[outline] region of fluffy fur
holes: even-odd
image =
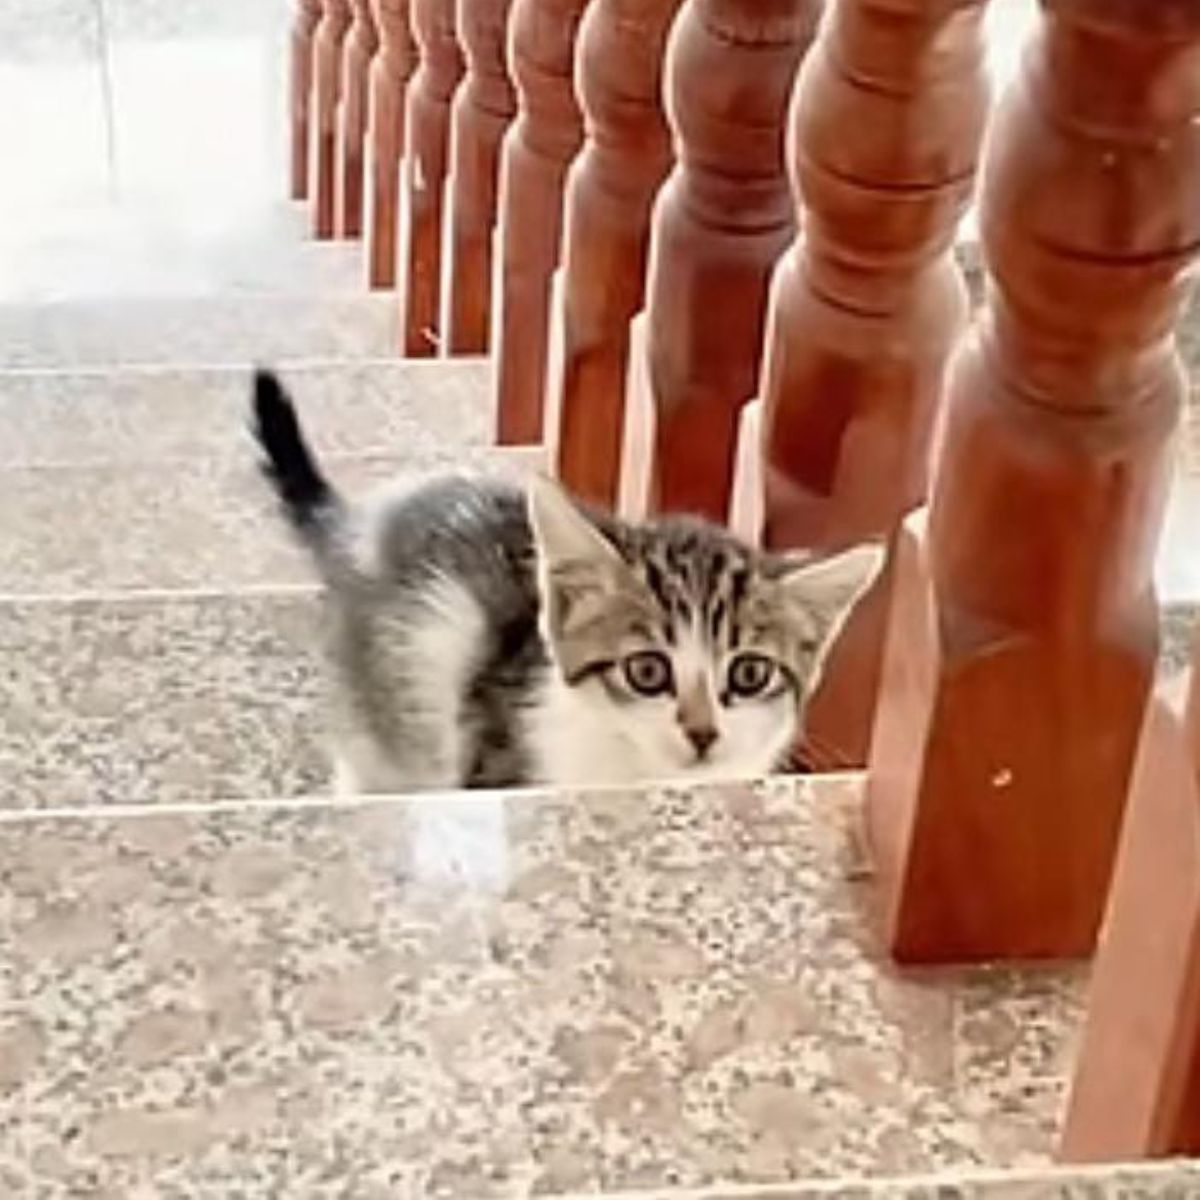
[[[880,549],[865,546],[825,560],[754,552],[722,529],[692,518],[670,517],[635,526],[584,510],[548,479],[533,480],[526,492],[494,480],[444,476],[408,492],[389,491],[371,503],[351,508],[332,490],[305,443],[293,406],[273,375],[260,372],[255,381],[254,430],[265,454],[264,467],[294,528],[315,555],[329,599],[339,787],[353,793],[422,788],[751,776],[778,768],[795,740],[804,701],[818,678],[823,648],[881,564]]]

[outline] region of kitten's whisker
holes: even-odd
[[[853,761],[852,757],[827,740],[806,730],[802,736],[798,756],[812,771],[823,772],[852,769],[862,765]]]

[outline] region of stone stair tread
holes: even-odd
[[[322,789],[328,773],[320,741],[319,602],[313,586],[232,593],[157,593],[44,600],[10,598],[0,603],[0,809],[289,796]]]
[[[245,444],[241,461],[219,458],[63,467],[17,467],[0,471],[0,510],[5,516],[0,541],[0,597],[87,594],[179,588],[217,590],[305,582],[312,578],[309,559],[292,537],[257,466],[252,448]],[[325,457],[330,478],[349,496],[362,495],[390,481],[417,480],[439,470],[457,469],[518,478],[541,464],[540,451],[523,449],[493,449],[478,443],[459,444],[429,436],[396,444],[396,453]]]
[[[0,369],[107,365],[271,362],[291,359],[383,357],[396,351],[398,335],[395,296],[384,293],[300,294],[243,292],[200,296],[115,298],[55,301],[42,304],[0,304]]]
[[[1075,1165],[1055,1165],[1015,1170],[978,1170],[950,1171],[935,1175],[821,1180],[813,1179],[765,1185],[716,1184],[710,1187],[638,1190],[621,1194],[576,1193],[556,1196],[552,1200],[933,1200],[1067,1200],[1076,1196],[1090,1200],[1179,1200],[1200,1190],[1200,1161],[1192,1159]]]
[[[244,427],[249,405],[251,372],[248,366],[163,366],[0,372],[0,466],[57,466],[207,457],[246,459]],[[485,444],[492,434],[491,366],[483,359],[456,359],[452,361],[383,359],[288,362],[279,371],[298,401],[310,440],[321,453],[351,454],[384,451],[418,457],[421,448],[443,442]]]
[[[577,793],[482,793],[372,800],[6,816],[3,820],[0,902],[10,948],[0,963],[4,1084],[18,1102],[0,1107],[0,1169],[20,1187],[36,1173],[41,1195],[128,1194],[150,1174],[180,1196],[227,1195],[231,1189],[314,1196],[335,1175],[342,1194],[484,1197],[610,1191],[1037,1166],[1048,1161],[1081,1001],[1082,971],[1057,969],[900,974],[880,959],[871,934],[872,883],[847,869],[860,785],[853,776],[688,788],[661,786]]]

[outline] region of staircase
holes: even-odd
[[[452,465],[520,474],[541,464],[541,451],[492,449],[489,368],[483,360],[397,361],[394,298],[351,291],[358,249],[304,244],[292,214],[274,215],[255,263],[226,248],[216,284],[169,288],[169,267],[130,293],[13,297],[0,310],[0,1197],[387,1197],[642,1196],[665,1200],[959,1195],[976,1199],[1200,1195],[1200,1170],[1184,1164],[1072,1171],[1050,1167],[1084,1001],[1085,967],[900,973],[883,958],[873,931],[877,898],[857,828],[861,779],[833,775],[713,786],[329,800],[321,740],[317,588],[258,477],[242,424],[252,364],[279,365],[336,480],[352,493],[399,475]]]
[[[278,361],[339,481],[352,492],[398,474],[456,464],[520,473],[539,453],[490,449],[486,362],[402,362],[388,356],[393,308],[385,297],[279,293],[6,306],[1,317],[8,363],[0,383],[0,649],[4,666],[0,801],[0,1189],[6,1196],[159,1195],[511,1196],[630,1192],[678,1198],[692,1189],[782,1183],[788,1197],[855,1180],[1033,1169],[1033,1184],[1003,1176],[973,1184],[982,1196],[1058,1186],[1047,1175],[1083,1000],[1083,968],[901,974],[881,959],[872,932],[873,890],[855,830],[860,780],[834,776],[706,788],[327,801],[314,647],[319,613],[314,583],[260,483],[242,425],[252,361]],[[1147,1185],[1179,1186],[1179,1174],[1147,1168]]]

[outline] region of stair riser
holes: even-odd
[[[251,393],[251,371],[249,367],[163,368],[78,371],[31,371],[0,373],[0,468],[108,464],[189,459],[248,460],[245,428]],[[366,363],[347,362],[286,365],[279,371],[298,404],[309,440],[321,454],[358,455],[385,452],[415,460],[442,444],[486,444],[491,430],[490,367],[484,360],[461,360],[453,364],[391,360]]]
[[[0,712],[0,809],[298,795],[322,789],[326,776],[320,740],[318,658],[320,607],[315,590],[287,593],[0,604]]]

